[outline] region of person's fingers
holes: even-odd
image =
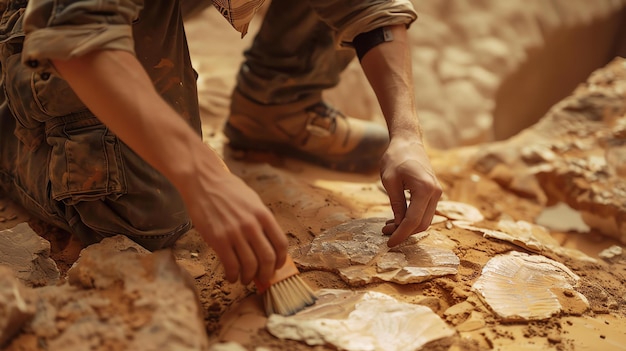
[[[254,254],[256,259],[257,269],[252,277],[262,282],[266,282],[271,279],[276,269],[276,259],[277,255],[275,250],[264,229],[260,228],[258,232],[254,233],[252,232],[248,232],[247,239],[250,246],[254,250]]]
[[[244,229],[244,234],[236,237],[235,249],[240,265],[240,279],[242,284],[246,285],[252,281],[252,280],[257,274],[259,267],[255,250],[259,249],[256,247],[252,248],[250,240],[254,237],[258,237],[259,233],[253,233],[254,229],[252,229],[249,227]]]
[[[394,215],[394,224],[399,225],[402,220],[405,216],[407,208],[406,201],[403,184],[395,176],[387,178],[383,176],[381,178],[382,183],[386,190],[388,196],[390,200],[390,204]]]
[[[263,226],[265,234],[271,245],[275,256],[274,266],[270,267],[273,271],[281,267],[285,263],[287,255],[288,243],[287,237],[284,232],[271,213],[260,218],[261,224]],[[262,267],[263,263],[261,263]]]
[[[238,258],[233,245],[226,234],[217,235],[211,240],[206,240],[206,242],[210,243],[221,262],[224,269],[226,280],[232,283],[236,282],[239,276],[240,267]],[[198,229],[201,235],[205,236],[206,231],[199,228]]]
[[[404,217],[388,241],[388,246],[391,247],[398,245],[412,234],[426,230],[430,225],[435,212],[437,203],[441,195],[441,189],[437,186],[431,186],[427,187],[418,185],[411,189],[411,198]]]
[[[418,226],[421,222],[430,199],[430,195],[429,193],[425,196],[417,190],[411,189],[411,196],[410,201],[404,216],[394,232],[391,236],[388,242],[388,246],[391,247],[398,245],[412,234],[416,233]]]
[[[416,232],[420,232],[425,230],[431,225],[436,209],[438,201],[440,196],[435,195],[431,197],[427,207],[422,218],[421,222],[417,228]]]
[[[390,235],[396,230],[397,226],[394,222],[396,220],[392,219],[388,221],[387,221],[385,226],[382,229],[382,233],[385,235]]]
[[[423,216],[423,212],[427,205],[423,203],[423,200],[418,202],[413,199],[408,207],[405,216],[401,221],[394,232],[389,239],[387,243],[388,247],[393,247],[399,244],[411,235],[415,233],[418,225],[421,221]]]

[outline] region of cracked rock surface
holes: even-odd
[[[401,284],[419,283],[436,277],[455,274],[460,261],[452,250],[421,241],[432,233],[427,231],[412,236],[399,246],[392,248],[387,247],[388,236],[382,234],[380,229],[384,226],[385,218],[368,218],[349,221],[329,229],[317,236],[303,255],[296,258],[296,262],[308,269],[318,269],[338,272],[342,279],[350,285],[359,286],[375,282],[386,281]]]

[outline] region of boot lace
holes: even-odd
[[[338,110],[322,101],[309,107],[305,110],[309,116],[309,120],[306,126],[307,131],[312,135],[320,137],[326,137],[335,133],[337,126],[337,118],[345,118],[345,115]]]

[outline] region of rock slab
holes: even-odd
[[[55,262],[50,257],[50,243],[35,233],[26,222],[19,224],[12,228],[0,231],[0,265],[6,266],[12,270],[16,277],[28,286],[35,287],[55,284],[58,280],[60,274]]]
[[[170,250],[166,250],[150,253],[125,237],[118,236],[106,239],[83,250],[77,262],[68,272],[67,282],[58,286],[47,286],[36,290],[39,300],[36,313],[25,334],[20,337],[33,337],[46,344],[49,350],[79,351],[88,350],[208,350],[208,341],[202,317],[202,309],[191,277],[176,262]]]

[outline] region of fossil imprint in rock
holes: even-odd
[[[472,288],[500,318],[507,320],[536,320],[545,319],[564,310],[564,305],[573,306],[582,306],[583,310],[588,308],[589,304],[585,296],[573,290],[580,278],[563,264],[539,255],[531,255],[514,251],[504,255],[500,255],[493,258],[485,265],[479,278],[474,284]]]

